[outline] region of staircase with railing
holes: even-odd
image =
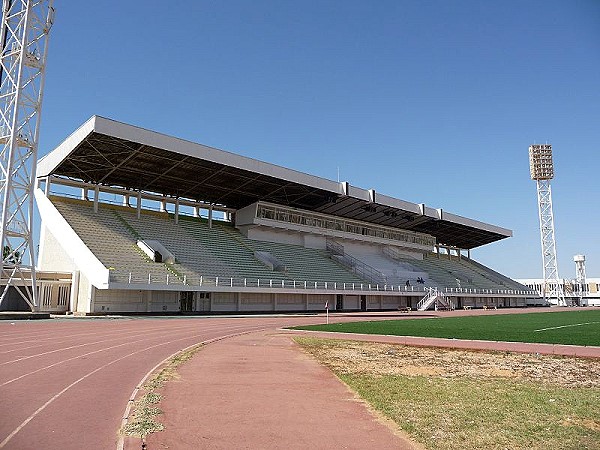
[[[445,295],[444,293],[439,291],[435,288],[429,288],[427,293],[417,304],[417,310],[424,311],[429,309],[433,304],[436,310],[441,309],[450,310],[454,309],[454,305],[450,298]]]
[[[333,259],[349,269],[358,276],[372,283],[387,285],[387,279],[386,275],[356,258],[344,252],[344,246],[332,240],[327,240],[326,245],[326,249],[332,259]]]

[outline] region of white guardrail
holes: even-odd
[[[206,288],[214,287],[276,289],[313,290],[348,291],[369,291],[411,293],[422,295],[428,291],[431,287],[361,283],[355,283],[287,280],[277,279],[239,278],[229,277],[212,277],[208,276],[192,277],[180,276],[173,274],[164,276],[150,274],[143,276],[129,272],[124,273],[111,270],[111,282],[138,285],[154,284]],[[451,296],[458,296],[462,294],[475,295],[492,295],[539,296],[538,292],[531,290],[491,289],[463,288],[438,288],[439,291]]]

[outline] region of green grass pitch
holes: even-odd
[[[534,313],[436,318],[409,319],[344,323],[293,327],[297,329],[369,334],[429,337],[499,341],[600,346],[600,310],[591,310]]]

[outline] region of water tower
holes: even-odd
[[[580,255],[574,255],[573,259],[575,263],[576,269],[576,280],[578,288],[578,292],[581,299],[585,295],[585,291],[587,283],[586,280],[585,257],[585,255],[578,254]]]
[[[552,146],[548,144],[534,144],[529,147],[529,155],[531,179],[536,181],[538,199],[543,267],[543,275],[542,296],[551,303],[566,307],[563,287],[558,273],[551,190],[551,181],[554,176],[554,172],[552,156]]]

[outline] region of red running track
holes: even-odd
[[[115,448],[122,415],[130,395],[143,376],[159,362],[181,349],[202,341],[233,334],[290,324],[323,321],[314,317],[292,317],[137,319],[77,319],[0,323],[0,448],[15,449],[49,448],[54,449]]]
[[[234,334],[285,326],[325,322],[324,316],[285,316],[162,318],[78,319],[55,319],[40,321],[0,321],[0,443],[0,448],[13,449],[30,449],[43,448],[64,450],[90,448],[108,449],[116,447],[121,419],[131,393],[146,373],[170,355],[193,344]],[[415,317],[393,313],[337,314],[331,318],[331,322],[346,321],[393,319]],[[443,315],[430,312],[419,316]],[[524,310],[503,310],[505,314]],[[468,315],[487,312],[469,311]],[[456,311],[447,315],[462,314]]]

